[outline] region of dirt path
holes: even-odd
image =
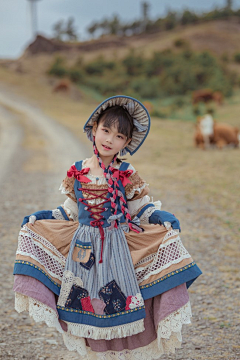
[[[68,352],[62,344],[61,337],[43,324],[36,324],[25,314],[17,314],[14,309],[14,301],[12,289],[13,279],[12,274],[20,222],[25,215],[40,209],[52,209],[64,201],[58,191],[58,187],[68,168],[75,160],[86,157],[86,152],[80,145],[78,140],[54,121],[46,117],[41,111],[5,92],[0,90],[0,164],[1,168],[0,179],[1,196],[0,227],[1,260],[0,265],[1,294],[0,301],[1,308],[0,315],[0,359],[50,359],[57,360],[78,359],[77,354]],[[235,256],[234,251],[236,244],[232,244],[231,236],[225,228],[211,219],[210,212],[214,213],[215,209],[209,209],[208,205],[196,199],[195,203],[187,203],[184,196],[179,193],[164,194],[163,203],[167,200],[170,207],[181,209],[182,217],[182,229],[188,229],[182,232],[184,242],[205,274],[190,289],[193,312],[193,325],[184,328],[183,335],[183,348],[177,351],[176,355],[160,357],[163,360],[206,360],[210,359],[240,360],[239,331],[239,261]]]
[[[0,92],[0,148],[1,156],[0,160],[1,170],[0,178],[1,196],[0,234],[1,250],[0,276],[1,282],[1,296],[0,329],[1,333],[0,348],[0,359],[75,359],[74,354],[69,353],[61,343],[61,337],[43,324],[36,324],[25,314],[18,314],[14,310],[14,299],[12,290],[13,280],[12,274],[20,222],[24,216],[38,209],[53,209],[64,201],[58,190],[61,181],[70,165],[76,160],[85,157],[85,152],[73,135],[69,133],[58,124],[45,116],[38,110],[14,98]],[[57,355],[52,357],[52,353],[57,350]]]

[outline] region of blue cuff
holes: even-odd
[[[69,219],[65,211],[62,206],[60,206],[56,208],[60,210],[62,215],[63,215],[64,219],[69,221]]]
[[[142,208],[137,215],[138,218],[140,218],[146,210],[147,209],[150,207],[155,207],[155,205],[153,204],[148,204]]]

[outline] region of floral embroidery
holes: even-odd
[[[137,293],[136,296],[129,296],[127,297],[125,310],[128,310],[143,306],[144,306],[144,302],[142,297],[140,293]]]
[[[117,300],[113,300],[112,303],[114,308],[118,313],[121,309],[121,302],[118,298]]]
[[[101,290],[102,293],[104,294],[111,295],[112,293],[112,289],[107,287],[103,287]]]

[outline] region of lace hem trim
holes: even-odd
[[[24,311],[28,311],[31,318],[32,317],[33,318],[35,322],[45,322],[48,327],[54,327],[58,331],[63,334],[63,330],[58,320],[58,316],[56,312],[51,308],[44,304],[30,297],[21,294],[17,292],[15,292],[15,310],[19,313]]]
[[[82,360],[106,360],[149,360],[158,359],[163,354],[175,353],[175,349],[181,346],[182,339],[181,332],[183,324],[190,324],[192,315],[191,311],[190,302],[186,303],[185,305],[168,316],[159,323],[157,331],[157,339],[148,345],[137,349],[131,350],[96,352],[87,347],[84,338],[80,338],[69,333],[65,333],[60,326],[58,319],[57,314],[54,310],[42,303],[29,297],[23,295],[19,293],[15,293],[15,308],[17,312],[28,311],[30,316],[37,322],[43,321],[50,327],[55,327],[59,332],[63,334],[63,339],[66,346],[69,351],[77,351],[80,356],[83,357]]]
[[[175,353],[175,349],[181,347],[182,337],[181,335],[182,325],[191,323],[191,309],[189,301],[187,304],[171,314],[159,323],[157,333],[157,339],[151,343],[149,345],[132,350],[113,351],[99,352],[95,352],[85,346],[85,342],[83,338],[79,338],[68,333],[63,333],[63,339],[65,344],[69,351],[77,351],[80,356],[85,357],[81,359],[96,360],[146,360],[146,359],[150,360],[159,359],[160,356],[164,354]]]
[[[170,339],[171,334],[174,332],[176,335],[179,342],[183,341],[182,340],[181,332],[183,323],[184,324],[190,324],[192,315],[190,301],[188,301],[185,305],[180,308],[169,315],[159,323],[158,328],[158,338],[159,340],[164,339]]]
[[[95,339],[95,340],[102,339],[109,340],[117,338],[122,338],[133,335],[137,334],[144,331],[144,320],[143,319],[127,324],[111,327],[101,328],[93,326],[73,323],[68,323],[68,332],[75,336],[80,337]]]

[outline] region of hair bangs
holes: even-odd
[[[129,111],[125,110],[122,106],[116,106],[110,107],[105,110],[99,117],[97,121],[97,125],[101,122],[104,126],[109,128],[114,127],[118,128],[118,132],[124,135],[129,139],[132,137],[133,127],[133,122],[132,118],[128,112]]]

